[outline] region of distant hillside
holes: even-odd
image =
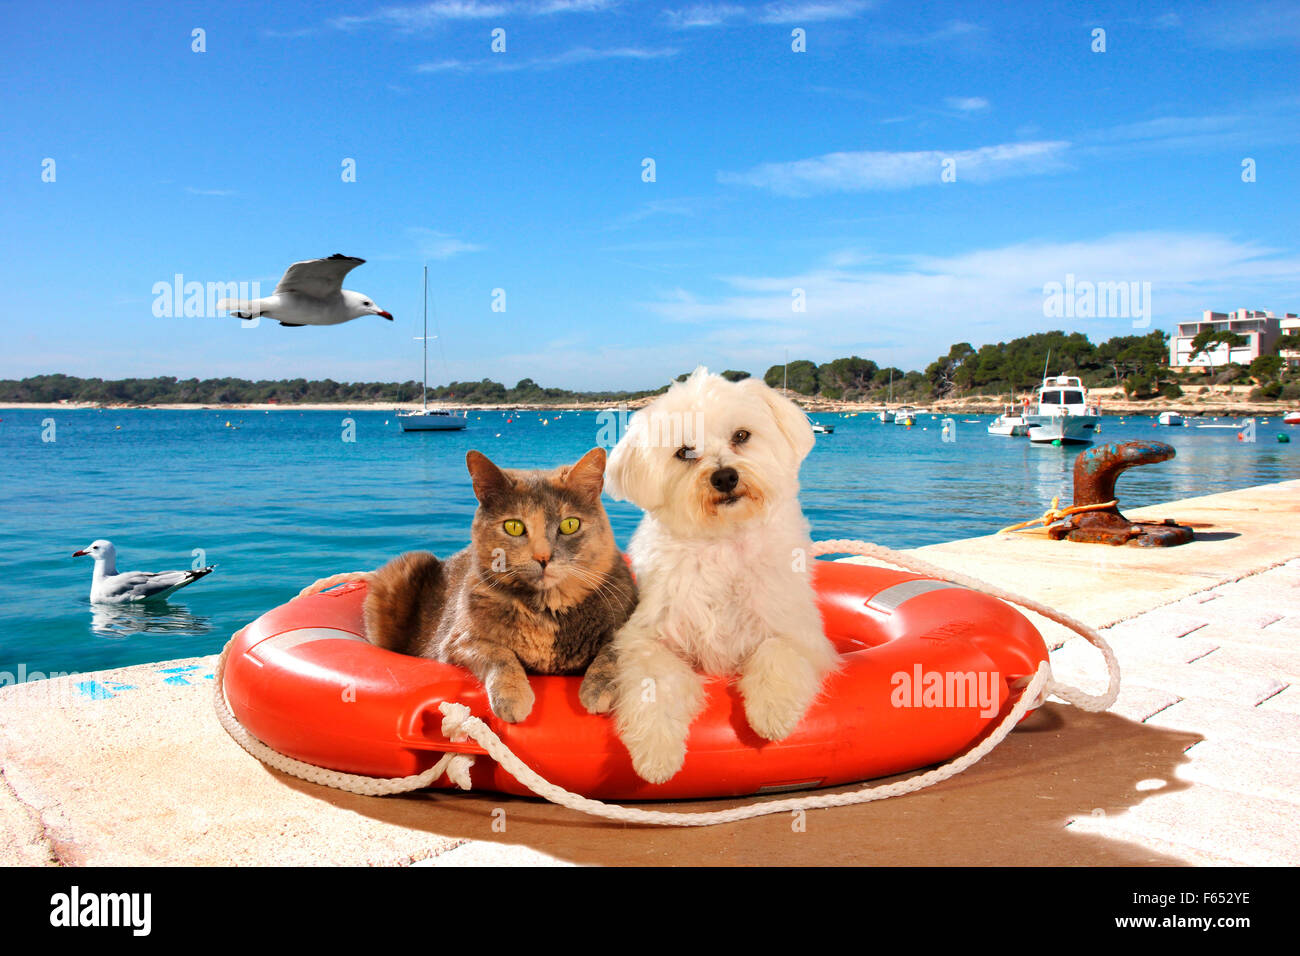
[[[1143,335],[1116,336],[1096,346],[1083,333],[1045,332],[975,348],[967,342],[954,344],[922,372],[880,366],[871,359],[851,356],[822,363],[798,360],[768,368],[763,381],[804,396],[851,402],[913,401],[1026,392],[1040,383],[1043,373],[1077,375],[1089,386],[1117,386],[1136,398],[1157,394],[1176,398],[1183,384],[1257,383],[1262,398],[1293,397],[1296,374],[1275,356],[1263,356],[1247,368],[1233,363],[1206,376],[1199,372],[1172,373],[1168,366],[1168,336],[1157,329]],[[166,377],[107,380],[53,374],[0,382],[0,402],[44,404],[67,401],[100,404],[343,404],[419,402],[420,382],[350,383],[305,380],[183,379]],[[487,378],[474,382],[457,382],[428,388],[428,399],[478,405],[517,404],[533,405],[633,401],[665,390],[583,392],[539,385],[529,377],[510,387]],[[747,371],[727,370],[721,374],[734,381],[750,376]]]

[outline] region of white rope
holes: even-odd
[[[829,554],[854,554],[872,558],[925,575],[985,593],[1032,611],[1077,633],[1100,651],[1107,668],[1108,682],[1106,691],[1100,695],[1093,695],[1072,686],[1050,680],[1044,694],[1055,695],[1082,710],[1093,712],[1105,711],[1114,704],[1119,692],[1120,672],[1118,661],[1108,643],[1095,629],[1061,612],[1033,599],[1018,595],[972,577],[938,567],[913,556],[867,542],[852,540],[829,540],[813,543],[813,556]]]
[[[440,704],[443,736],[455,741],[472,739],[514,779],[548,801],[588,814],[627,823],[680,826],[710,826],[769,814],[860,804],[918,791],[962,773],[994,749],[1026,714],[1054,694],[1085,711],[1103,711],[1115,702],[1119,688],[1119,667],[1113,651],[1096,630],[1045,605],[882,546],[854,540],[833,540],[814,543],[812,555],[853,554],[870,557],[931,577],[984,592],[1030,610],[1067,627],[1084,637],[1101,651],[1108,670],[1108,689],[1099,697],[1052,680],[1049,661],[1041,662],[1035,673],[1014,685],[1025,688],[1009,713],[979,744],[946,764],[904,780],[842,793],[779,799],[721,811],[686,813],[656,811],[608,804],[567,791],[542,778],[509,749],[484,721],[472,715],[466,705],[449,701]],[[372,778],[322,768],[282,755],[251,735],[235,718],[225,697],[223,677],[233,638],[220,653],[215,674],[215,707],[222,726],[241,747],[267,765],[307,781],[355,793],[381,795],[408,792],[430,786],[444,774],[461,789],[470,790],[469,771],[474,755],[448,753],[424,773],[400,778]],[[351,572],[320,580],[302,591],[300,596],[319,592],[336,584],[368,578],[368,572]]]
[[[233,638],[219,656],[214,674],[216,713],[222,726],[237,744],[264,764],[288,774],[310,782],[349,792],[374,796],[404,793],[431,786],[444,774],[463,791],[471,789],[469,770],[474,761],[474,754],[447,753],[432,767],[420,774],[396,778],[378,778],[332,770],[294,759],[276,751],[249,733],[231,711],[224,692],[224,673]],[[459,726],[471,715],[468,706],[453,702],[444,702],[442,706],[444,715],[441,729],[444,736],[454,741],[465,740]]]

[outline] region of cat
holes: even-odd
[[[378,647],[464,666],[485,685],[493,714],[511,724],[527,718],[536,699],[525,674],[583,674],[593,663],[598,675],[613,671],[610,642],[636,605],[636,587],[601,504],[606,454],[596,447],[575,463],[551,471],[500,469],[479,451],[468,451],[466,462],[479,506],[473,519],[470,546],[442,562],[430,552],[410,552],[397,557],[371,575],[363,612],[367,638]]]

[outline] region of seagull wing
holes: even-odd
[[[135,602],[163,598],[211,572],[214,568],[208,567],[197,570],[156,572],[129,572],[117,575],[105,581],[96,599],[106,602]]]
[[[287,269],[276,288],[275,293],[293,293],[319,299],[328,299],[340,293],[344,278],[351,270],[364,263],[363,259],[336,254],[330,257],[296,262]]]

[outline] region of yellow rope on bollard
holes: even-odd
[[[1054,496],[1048,510],[1040,517],[1001,529],[998,534],[1006,533],[1027,528],[1031,526],[1041,524],[1045,527],[1070,515],[1092,511],[1111,509],[1117,505],[1117,499],[1102,503],[1072,506],[1065,509],[1059,509],[1059,496]]]

